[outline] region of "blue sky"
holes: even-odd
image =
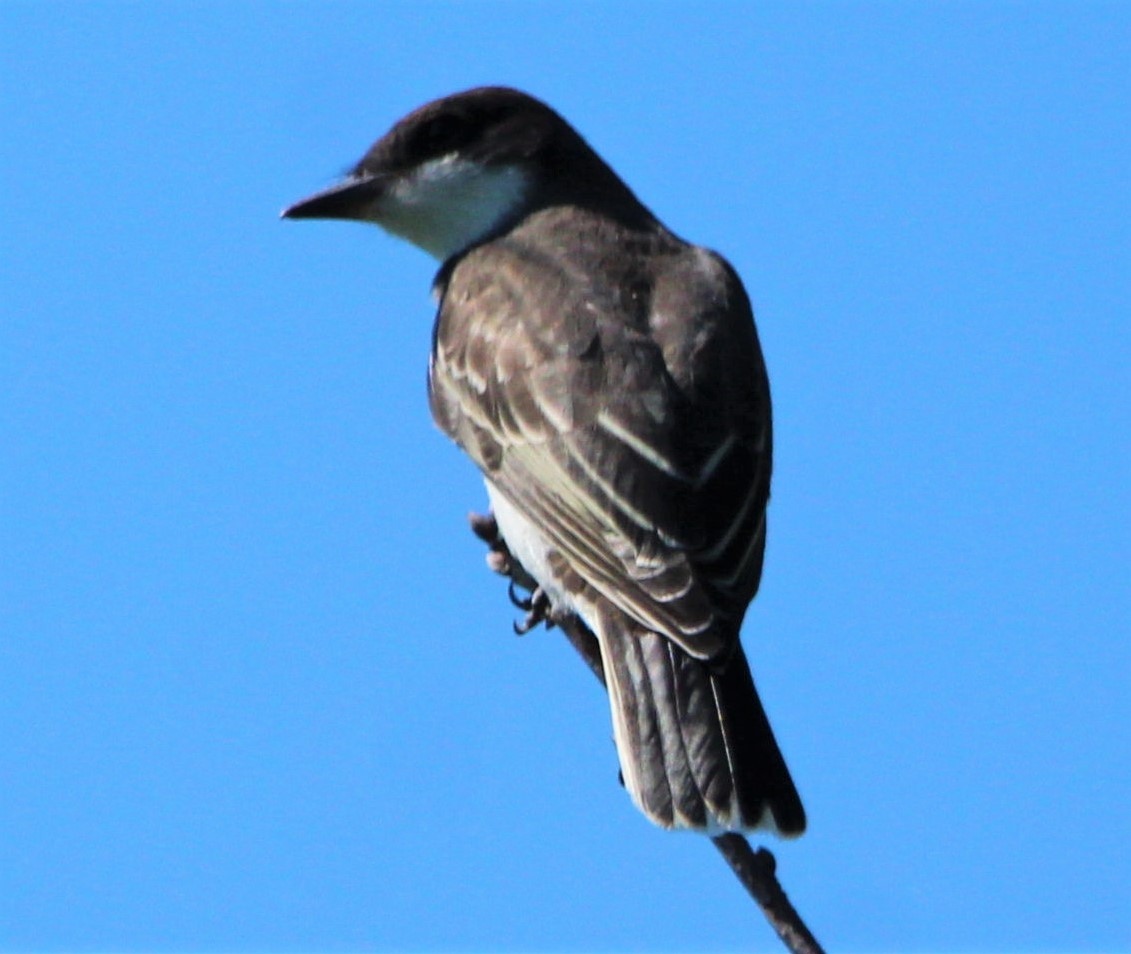
[[[511,635],[513,612],[464,521],[486,502],[476,473],[430,423],[424,393],[433,264],[421,253],[361,225],[278,222],[281,207],[331,181],[400,115],[431,97],[490,81],[525,87],[563,111],[674,231],[727,254],[745,279],[755,306],[775,396],[777,457],[766,576],[743,637],[768,709],[810,814],[810,831],[796,843],[775,846],[786,888],[830,951],[1131,950],[1131,614],[1128,428],[1131,8],[1121,4],[791,4],[736,6],[576,4],[0,4],[0,157],[4,177],[0,315],[0,947],[5,950],[308,951],[775,951],[778,945],[706,841],[649,827],[619,788],[605,700],[557,632]]]

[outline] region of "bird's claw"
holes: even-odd
[[[512,578],[508,585],[508,596],[513,605],[518,609],[528,612],[532,610],[534,605],[533,594],[525,597],[518,595],[516,582]]]
[[[532,591],[530,597],[525,599],[517,598],[514,592],[514,582],[509,589],[509,594],[516,607],[526,610],[526,614],[522,622],[512,623],[516,635],[524,635],[540,623],[545,622],[550,629],[554,624],[550,615],[551,607],[549,598],[545,591],[539,586]]]
[[[487,565],[493,572],[509,578],[508,596],[513,605],[526,614],[522,621],[513,623],[516,634],[523,635],[544,621],[548,628],[554,626],[549,597],[523,567],[512,556],[499,530],[497,522],[492,513],[482,514],[473,513],[468,516],[472,532],[488,546],[489,550],[486,556]],[[521,589],[529,591],[530,597],[521,597],[517,591]]]

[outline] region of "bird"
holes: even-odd
[[[433,285],[437,306],[428,373],[428,400],[435,423],[479,466],[501,540],[550,620],[571,613],[597,638],[622,782],[635,805],[657,826],[716,834],[764,830],[788,838],[805,831],[806,814],[753,682],[739,632],[762,575],[772,458],[772,397],[749,297],[734,268],[718,253],[683,240],[666,227],[571,125],[550,106],[524,91],[487,85],[427,102],[397,121],[339,181],[283,210],[287,219],[338,219],[374,224],[429,253],[440,263]]]

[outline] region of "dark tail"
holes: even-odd
[[[759,699],[741,645],[721,672],[687,654],[667,637],[641,629],[618,610],[609,608],[598,621],[598,636],[612,709],[615,736],[625,785],[637,806],[660,827],[729,831],[768,828],[783,836],[801,835],[806,825],[804,810]]]

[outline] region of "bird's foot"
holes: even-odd
[[[492,513],[481,514],[472,512],[468,515],[469,522],[472,532],[481,540],[488,545],[487,564],[492,571],[505,576],[510,576],[512,560],[508,548],[499,531],[497,523]]]
[[[469,523],[474,534],[487,544],[489,550],[486,559],[489,568],[494,572],[510,578],[517,587],[533,592],[538,588],[537,582],[513,556],[499,530],[496,520],[491,513],[484,514],[470,513]]]
[[[472,532],[488,546],[486,558],[487,565],[493,572],[509,578],[508,595],[512,603],[526,614],[522,621],[514,623],[515,632],[522,636],[544,621],[549,629],[554,623],[551,614],[552,609],[549,598],[536,581],[513,556],[501,534],[493,514],[470,513],[469,522]],[[519,595],[518,590],[526,590],[530,595],[526,597]]]
[[[545,622],[548,629],[555,625],[551,615],[551,605],[548,595],[539,585],[531,592],[529,597],[518,597],[513,580],[508,588],[508,596],[516,607],[525,611],[526,615],[522,621],[513,623],[514,630],[517,635],[524,635],[540,623]]]

